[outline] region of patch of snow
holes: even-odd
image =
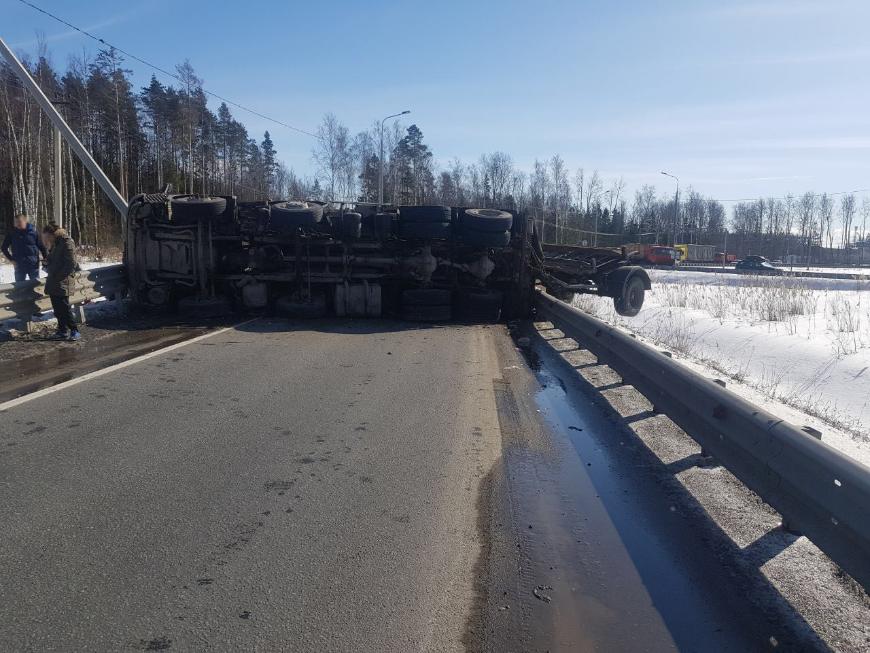
[[[9,284],[14,282],[14,266],[10,263],[6,262],[0,265],[0,285]],[[80,265],[83,270],[89,270],[116,264],[118,261],[96,261],[85,258],[79,258]],[[45,272],[40,269],[40,278],[45,278]]]
[[[577,294],[574,305],[608,322],[638,335],[642,339],[673,352],[676,358],[707,376],[727,379],[728,387],[791,423],[812,426],[823,432],[823,440],[870,467],[870,292],[865,282],[818,279],[792,279],[662,271],[652,270],[653,287],[638,317],[617,316],[610,299]]]

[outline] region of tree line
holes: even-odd
[[[455,159],[439,168],[417,124],[404,130],[396,122],[384,134],[384,202],[400,204],[436,204],[501,208],[534,214],[546,242],[614,246],[631,243],[691,243],[715,245],[716,249],[741,255],[762,254],[777,259],[791,255],[820,262],[846,261],[845,252],[858,247],[869,248],[870,198],[864,197],[859,207],[855,194],[832,195],[815,193],[734,203],[730,218],[722,201],[706,197],[689,187],[678,195],[660,195],[653,185],[644,185],[628,199],[623,178],[604,180],[597,170],[576,169],[572,172],[559,154],[534,162],[531,172],[518,169],[509,154],[500,151],[481,155],[477,162],[467,163]],[[380,161],[376,145],[380,136],[379,124],[353,135],[333,114],[326,114],[317,133],[321,136],[311,153],[317,166],[317,189],[308,188],[310,194],[322,199],[374,202],[377,198]]]
[[[71,58],[65,72],[54,69],[43,47],[36,59],[23,62],[51,101],[125,198],[144,192],[158,192],[171,185],[175,193],[232,194],[248,200],[302,190],[290,187],[291,176],[280,161],[268,131],[258,142],[223,102],[214,113],[208,106],[202,83],[188,61],[176,66],[177,86],[163,84],[153,76],[146,87],[136,90],[120,54],[111,48],[101,50],[94,56],[83,55]],[[44,222],[52,215],[54,202],[53,126],[8,66],[0,65],[0,224],[7,229],[14,214],[25,212]],[[76,242],[99,250],[120,245],[120,219],[81,163],[63,143],[63,214]]]
[[[476,162],[453,160],[439,164],[417,124],[390,123],[381,134],[380,123],[354,134],[333,113],[326,114],[318,127],[311,154],[313,174],[301,177],[281,162],[268,131],[256,140],[223,102],[212,112],[201,80],[187,60],[175,67],[175,84],[163,84],[153,75],[146,87],[135,89],[120,53],[111,48],[71,58],[64,72],[54,69],[43,46],[35,59],[23,62],[124,197],[161,190],[170,184],[175,192],[235,195],[242,199],[289,198],[352,202],[377,202],[383,137],[383,190],[385,203],[490,207],[531,212],[546,242],[610,246],[628,243],[704,243],[739,254],[760,253],[776,258],[793,254],[821,258],[820,251],[844,250],[866,243],[870,201],[865,198],[859,208],[855,195],[808,194],[736,203],[730,217],[722,203],[688,188],[677,197],[645,184],[629,198],[622,178],[605,180],[595,169],[571,168],[560,155],[534,161],[531,171],[520,170],[508,153],[498,151],[481,155]],[[0,223],[5,230],[16,212],[26,212],[45,222],[52,214],[54,174],[51,124],[10,69],[0,66]],[[76,241],[99,250],[120,245],[120,220],[87,171],[63,145],[63,213]]]

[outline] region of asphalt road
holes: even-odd
[[[765,650],[769,625],[727,593],[727,575],[700,573],[716,561],[685,552],[704,548],[691,529],[680,527],[669,537],[652,527],[657,515],[636,516],[652,498],[629,502],[622,486],[634,482],[589,444],[578,447],[568,437],[569,429],[606,436],[613,427],[595,408],[555,407],[501,326],[419,327],[388,322],[316,322],[304,324],[258,320],[3,410],[0,421],[0,650],[291,650],[296,651]]]

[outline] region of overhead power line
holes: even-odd
[[[19,2],[70,28],[97,42],[114,49],[127,57],[155,70],[184,84],[187,83],[177,74],[169,71],[106,41],[36,5],[26,0],[19,0]],[[267,115],[234,101],[210,91],[202,89],[203,93],[234,107],[271,122],[302,134],[321,139],[316,133],[297,127]]]

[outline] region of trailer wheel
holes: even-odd
[[[638,276],[631,276],[624,285],[620,296],[614,298],[614,304],[616,312],[620,315],[630,317],[636,316],[640,311],[644,301],[645,295],[645,285],[643,279]]]
[[[464,211],[461,217],[462,226],[472,230],[497,233],[509,231],[513,223],[513,217],[510,213],[498,210],[481,208],[472,208]]]

